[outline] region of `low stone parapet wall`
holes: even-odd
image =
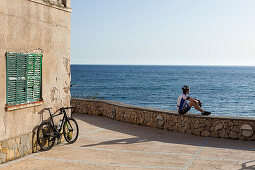
[[[253,118],[230,117],[226,116],[206,116],[195,114],[189,114],[181,115],[174,111],[170,111],[158,109],[149,108],[145,107],[139,107],[125,104],[112,101],[101,100],[83,99],[71,99],[71,105],[75,107],[75,112],[82,114],[88,114],[102,116],[124,122],[156,128],[166,129],[170,131],[183,133],[206,137],[227,138],[233,139],[248,140],[255,140],[255,135],[254,131],[255,127],[255,119]]]

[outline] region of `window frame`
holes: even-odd
[[[21,105],[32,103],[37,103],[42,101],[42,61],[43,55],[34,53],[25,53],[7,52],[6,55],[6,107]],[[19,64],[20,61],[23,64]],[[31,72],[33,74],[31,77]],[[28,85],[29,87],[31,89],[28,89]],[[18,58],[23,57],[25,58]]]

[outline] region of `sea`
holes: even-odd
[[[204,110],[212,112],[212,115],[230,116],[239,117],[255,117],[255,67],[237,66],[152,66],[148,65],[144,66],[138,65],[71,65],[71,93],[72,97],[76,97],[91,98],[92,96],[106,100],[111,100],[137,106],[148,107],[176,111],[177,99],[182,92],[181,87],[184,85],[189,85],[191,89],[190,96],[201,100]],[[200,114],[193,107],[189,112]]]

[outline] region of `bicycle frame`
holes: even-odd
[[[68,122],[67,126],[71,126],[67,128],[69,129],[73,129],[68,118],[67,114],[65,110],[66,110],[65,108],[61,108],[52,114],[50,110],[51,109],[46,109],[49,111],[51,124],[53,125],[54,132],[54,136],[60,137],[63,133],[63,131],[61,134],[61,131],[64,125],[65,120],[66,121]],[[53,118],[61,115],[64,114],[62,119],[59,120],[62,120],[59,130],[58,127],[57,129],[54,123],[54,119]],[[55,115],[56,112],[57,112],[59,111],[61,112]]]

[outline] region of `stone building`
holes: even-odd
[[[52,107],[53,111],[62,106],[70,106],[70,81],[71,77],[70,72],[70,42],[71,28],[70,24],[71,12],[71,0],[0,0],[0,89],[0,163],[21,157],[32,152],[33,131],[42,121],[48,117],[48,113],[42,111],[44,107]]]

